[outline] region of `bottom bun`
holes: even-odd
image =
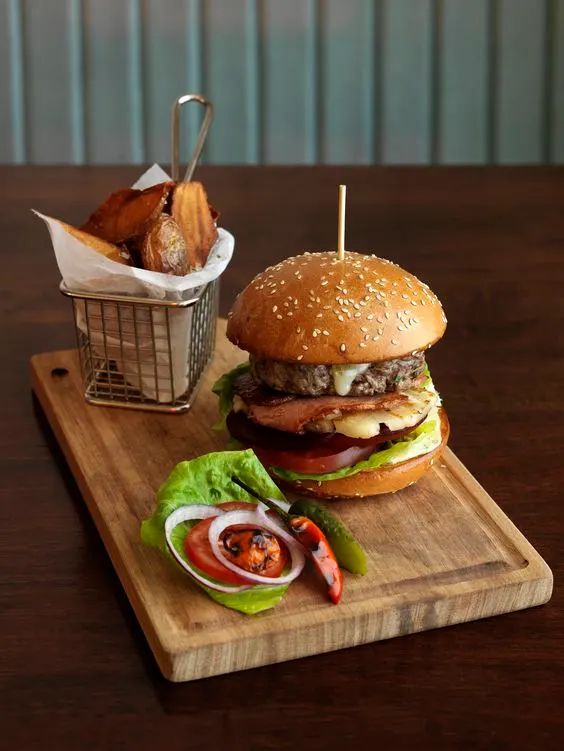
[[[333,499],[371,496],[398,491],[418,481],[430,468],[434,461],[441,456],[448,440],[450,429],[448,418],[444,409],[440,408],[439,412],[441,423],[441,444],[433,450],[427,453],[399,463],[385,466],[372,470],[364,470],[353,475],[333,480],[321,481],[310,480],[282,481],[279,477],[273,476],[276,482],[285,488],[293,490],[299,494],[328,499]]]

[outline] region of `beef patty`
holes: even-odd
[[[332,365],[316,365],[275,361],[257,358],[250,356],[250,360],[252,376],[275,390],[293,394],[313,396],[330,395],[336,394]],[[366,370],[355,377],[348,393],[349,396],[372,396],[392,391],[408,389],[424,371],[425,365],[424,353],[415,353],[405,357],[370,364]]]

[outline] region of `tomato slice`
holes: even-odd
[[[308,474],[321,474],[335,471],[344,467],[349,467],[367,458],[374,453],[376,445],[372,446],[352,446],[335,453],[330,453],[322,449],[313,449],[307,452],[279,451],[255,447],[254,451],[263,465],[269,467],[277,467],[290,471]]]
[[[287,470],[309,474],[322,474],[350,466],[369,457],[384,443],[401,437],[414,429],[417,425],[401,430],[392,432],[383,426],[380,434],[368,439],[352,438],[339,433],[290,433],[255,424],[242,412],[231,412],[227,417],[226,424],[231,435],[245,445],[252,448],[263,465],[267,467],[279,467]]]
[[[231,413],[227,417],[227,426],[231,435],[245,445],[253,448],[259,459],[266,466],[273,466],[297,472],[319,474],[350,466],[370,456],[375,451],[377,446],[393,438],[394,434],[386,432],[369,439],[356,439],[337,433],[310,433],[300,434],[288,433],[254,424],[242,413]]]
[[[222,582],[237,585],[248,585],[249,581],[221,564],[214,555],[209,540],[209,527],[214,519],[206,519],[197,523],[189,532],[184,541],[184,549],[187,556],[192,563],[210,577]],[[261,574],[265,576],[276,577],[281,575],[288,560],[287,548],[281,543],[282,554],[277,562],[272,562]],[[246,510],[255,505],[247,503],[234,501],[217,504],[226,511],[239,510]],[[244,525],[234,525],[233,529],[248,529]]]

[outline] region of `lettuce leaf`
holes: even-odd
[[[233,388],[234,380],[240,375],[249,371],[250,367],[249,361],[240,364],[230,371],[219,378],[212,387],[212,392],[219,396],[219,404],[220,420],[217,424],[213,426],[213,429],[218,431],[227,430],[226,426],[225,419],[233,407],[234,392]]]
[[[166,544],[164,525],[168,516],[180,506],[198,504],[212,505],[226,500],[237,500],[251,503],[255,500],[230,479],[235,474],[263,495],[285,501],[284,496],[269,476],[251,449],[241,451],[226,451],[207,454],[192,460],[179,463],[157,493],[157,508],[151,517],[141,523],[141,539],[144,544],[156,548],[173,561]],[[196,582],[212,599],[225,606],[247,614],[254,614],[273,607],[280,601],[289,585],[267,586],[257,586],[240,593],[228,593],[218,592]],[[185,558],[183,543],[191,522],[176,527],[172,536],[174,547]]]

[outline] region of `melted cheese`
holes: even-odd
[[[352,386],[353,382],[357,376],[362,374],[370,367],[370,363],[366,364],[362,363],[361,364],[341,365],[332,365],[332,373],[333,381],[336,393],[340,396],[347,396],[349,393]]]
[[[402,430],[417,424],[439,403],[439,398],[433,386],[429,384],[426,388],[413,388],[403,392],[408,398],[408,402],[387,410],[383,409],[366,412],[359,412],[346,414],[342,417],[332,420],[336,431],[353,438],[365,439],[378,435],[381,431],[381,425],[385,425],[390,431]]]

